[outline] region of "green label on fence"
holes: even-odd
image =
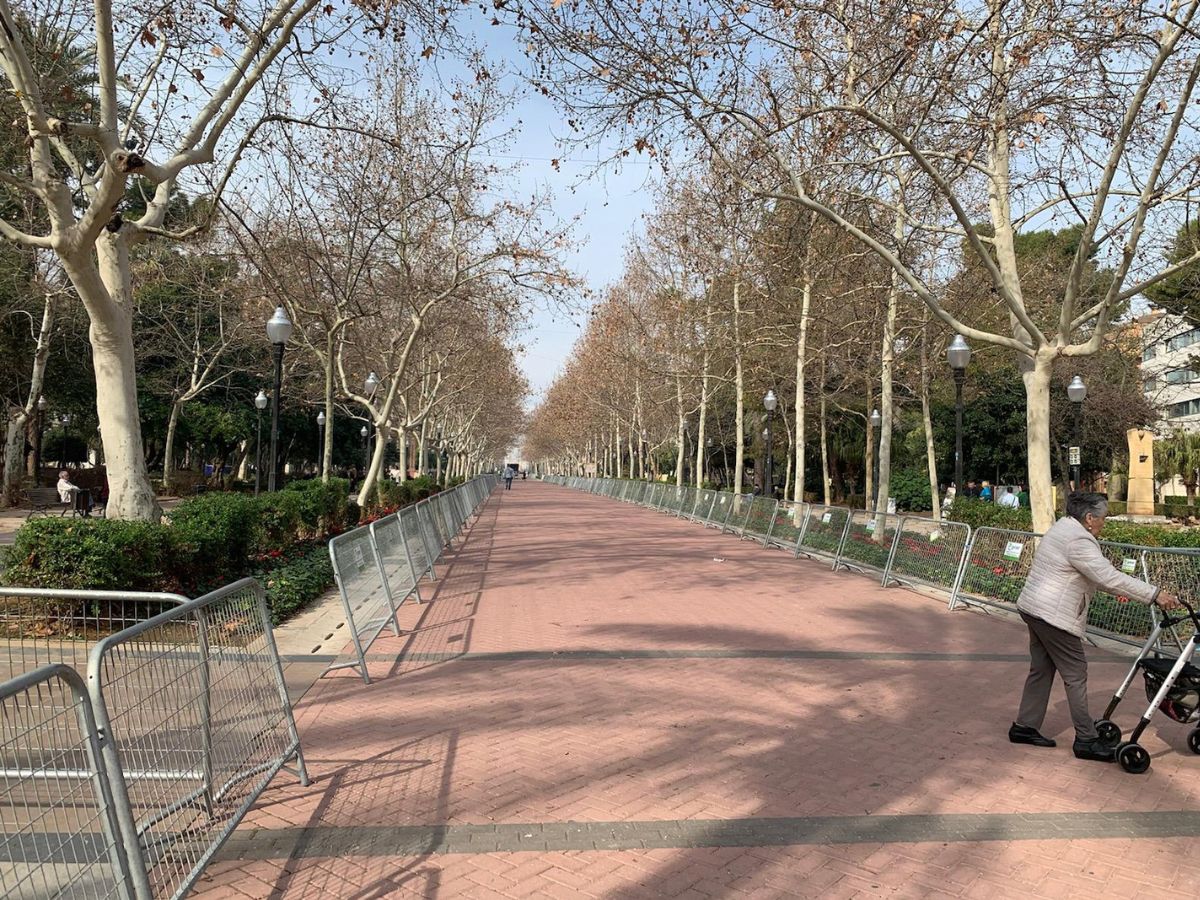
[[[870,520],[866,526],[866,531],[869,533],[873,533],[876,528],[876,523],[874,520]]]
[[[1017,541],[1011,541],[1006,544],[1003,553],[1003,557],[1009,560],[1016,561],[1020,559],[1023,551],[1024,543]]]
[[[1136,570],[1136,560],[1132,558],[1124,558],[1121,565],[1121,572],[1132,575]]]
[[[832,512],[825,512],[822,517],[822,522],[827,524],[831,522],[832,516]]]

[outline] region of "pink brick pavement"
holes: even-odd
[[[1200,760],[1188,753],[1181,726],[1152,728],[1144,741],[1155,762],[1143,778],[1071,758],[1069,718],[1057,687],[1046,728],[1062,745],[1053,751],[1014,747],[1005,738],[1027,664],[1021,661],[753,658],[746,651],[918,652],[936,654],[1022,654],[1024,629],[1000,618],[947,610],[942,602],[819,565],[627,504],[533,482],[517,482],[512,492],[497,494],[450,561],[431,603],[403,610],[414,635],[377,641],[373,655],[538,652],[533,659],[374,661],[370,687],[348,671],[317,682],[295,711],[313,783],[306,789],[280,776],[235,835],[252,846],[282,829],[304,828],[315,841],[354,826],[459,825],[936,814],[1073,813],[1200,809]],[[1194,837],[718,847],[601,851],[438,853],[414,856],[306,854],[302,859],[222,859],[213,865],[197,892],[206,897],[923,897],[1200,896],[1200,858]],[[729,658],[554,658],[549,653],[585,651],[728,651]],[[1124,663],[1092,662],[1093,705],[1099,707],[1123,674]],[[1128,728],[1142,706],[1139,691],[1119,719]]]

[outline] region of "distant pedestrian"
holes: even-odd
[[[942,502],[942,511],[944,515],[950,512],[953,505],[957,490],[955,484],[951,483],[945,492]]]
[[[505,490],[511,490],[512,482],[516,472],[512,466],[505,466],[504,472]]]
[[[1008,491],[1001,496],[998,502],[999,507],[1014,509],[1019,507],[1019,500],[1015,491]]]
[[[1019,507],[1023,509],[1030,509],[1030,498],[1028,492],[1023,484],[1018,486],[1017,498]]]
[[[1087,663],[1082,640],[1086,627],[1089,604],[1096,589],[1169,610],[1180,606],[1175,595],[1119,571],[1106,558],[1097,541],[1107,514],[1107,497],[1094,493],[1073,492],[1066,499],[1066,516],[1054,524],[1039,541],[1030,570],[1016,607],[1029,632],[1031,664],[1021,699],[1018,714],[1009,731],[1010,742],[1053,748],[1056,742],[1040,734],[1056,671],[1062,678],[1075,731],[1073,751],[1076,758],[1112,762],[1115,748],[1101,739],[1088,709],[1087,684]]]
[[[985,502],[991,502],[993,499],[993,491],[992,487],[988,481],[983,481],[979,494],[979,498]]]
[[[977,499],[979,496],[979,489],[975,481],[969,480],[966,487],[965,496],[970,499]]]

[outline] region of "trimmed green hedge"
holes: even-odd
[[[348,482],[343,479],[296,481],[280,491],[253,496],[241,493],[211,492],[181,502],[161,524],[52,517],[31,520],[17,531],[13,545],[0,556],[0,582],[32,587],[180,592],[195,597],[245,576],[257,577],[265,586],[273,616],[278,623],[321,594],[335,583],[324,540],[364,521],[388,513],[437,492],[437,484],[425,477],[402,483],[384,482],[383,503],[369,517],[348,501]]]
[[[179,558],[178,545],[169,529],[156,524],[97,519],[73,519],[46,517],[29,521],[16,532],[12,548],[7,555],[7,565],[4,575],[5,583],[31,587],[77,589],[179,592],[183,587],[177,568]]]

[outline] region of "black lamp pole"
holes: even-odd
[[[956,492],[961,496],[963,491],[963,389],[965,381],[966,369],[971,357],[971,350],[961,334],[956,334],[947,350],[947,356],[954,377],[956,392],[955,468],[954,473],[954,483]]]
[[[1078,491],[1082,489],[1081,476],[1081,454],[1082,410],[1087,391],[1086,386],[1079,375],[1075,375],[1068,385],[1067,390],[1068,396],[1074,407],[1073,438],[1073,446],[1069,447],[1069,461],[1073,490]]]

